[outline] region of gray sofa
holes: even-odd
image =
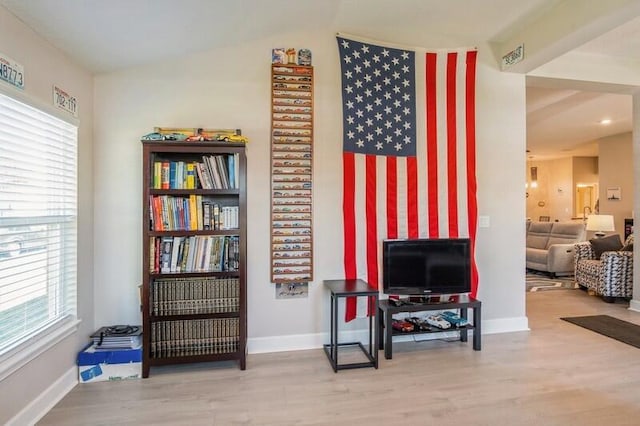
[[[574,270],[575,249],[574,244],[585,240],[586,235],[585,224],[581,222],[527,222],[526,251],[526,269],[547,272],[552,276],[559,275],[574,275]]]

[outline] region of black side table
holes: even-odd
[[[378,319],[378,298],[379,294],[378,289],[372,287],[362,280],[356,279],[352,280],[325,280],[324,285],[331,291],[331,339],[330,344],[325,344],[324,347],[325,352],[335,372],[342,369],[369,367],[373,367],[378,368],[378,348],[379,344]],[[367,296],[372,298],[374,302],[374,315],[369,317],[369,348],[368,350],[359,342],[338,343],[338,299],[351,296]],[[367,362],[358,362],[343,364],[339,364],[338,359],[338,349],[345,346],[358,346],[367,358]]]

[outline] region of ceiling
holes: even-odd
[[[362,7],[363,0],[85,0],[0,0],[0,4],[53,45],[63,51],[73,60],[94,73],[104,73],[182,56],[186,54],[247,42],[269,36],[278,36],[299,31],[333,28],[356,34],[366,34],[372,26],[382,33],[392,33],[397,42],[428,47],[442,47],[429,45],[447,37],[462,39],[502,41],[516,28],[525,25],[563,0],[497,0],[485,1],[447,0],[402,0],[391,12],[379,13],[381,7],[391,0],[366,0],[367,8]],[[528,80],[527,97],[527,146],[533,156],[539,159],[573,155],[597,155],[596,139],[631,130],[631,97],[627,95],[578,91],[556,86],[550,87],[539,81]],[[634,20],[578,48],[582,52],[617,56],[640,55],[640,20]],[[424,40],[415,40],[415,32],[404,29],[421,27]],[[598,123],[605,117],[613,121],[607,127]]]
[[[570,156],[598,156],[598,139],[632,131],[632,98],[629,94],[607,93],[600,90],[589,91],[558,87],[558,82],[529,78],[527,82],[527,141],[528,157],[534,159],[549,159]],[[640,60],[640,18],[636,18],[594,39],[574,50],[574,52],[618,58],[624,58]],[[602,124],[602,120],[610,120],[609,124]]]

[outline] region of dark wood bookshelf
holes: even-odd
[[[148,377],[152,366],[188,363],[237,360],[242,371],[246,368],[247,314],[246,273],[246,157],[244,144],[224,142],[145,141],[143,143],[143,195],[142,199],[143,221],[143,267],[141,297],[143,332],[143,377]],[[199,185],[199,176],[195,172],[194,187],[186,188],[184,184],[176,184],[179,188],[154,188],[154,174],[157,182],[157,162],[203,163],[203,156],[222,156],[230,162],[228,156],[233,156],[238,183],[231,188],[206,189]],[[151,206],[153,198],[163,196],[182,198],[198,196],[201,204],[219,202],[222,207],[237,207],[237,227],[232,229],[204,229],[205,216],[198,211],[198,225],[192,229],[180,229],[176,224],[178,218],[184,222],[188,220],[185,212],[175,209],[170,214],[174,225],[167,230],[155,230],[154,221],[166,220],[164,205],[161,211]],[[179,273],[177,265],[185,265],[188,247],[186,242],[204,238],[209,250],[194,252],[194,261],[202,269]],[[217,247],[213,242],[214,237],[224,249],[219,263],[221,270],[211,268]],[[172,265],[177,270],[160,272],[159,264],[177,254],[180,256]],[[167,258],[162,258],[165,240],[179,243],[180,250],[171,251]],[[212,259],[208,265],[204,253]]]

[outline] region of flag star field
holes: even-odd
[[[415,88],[415,52],[411,51],[373,45],[342,38],[338,38],[338,42],[342,69],[343,109],[343,135],[344,151],[362,154],[403,157],[416,155],[416,111]]]

